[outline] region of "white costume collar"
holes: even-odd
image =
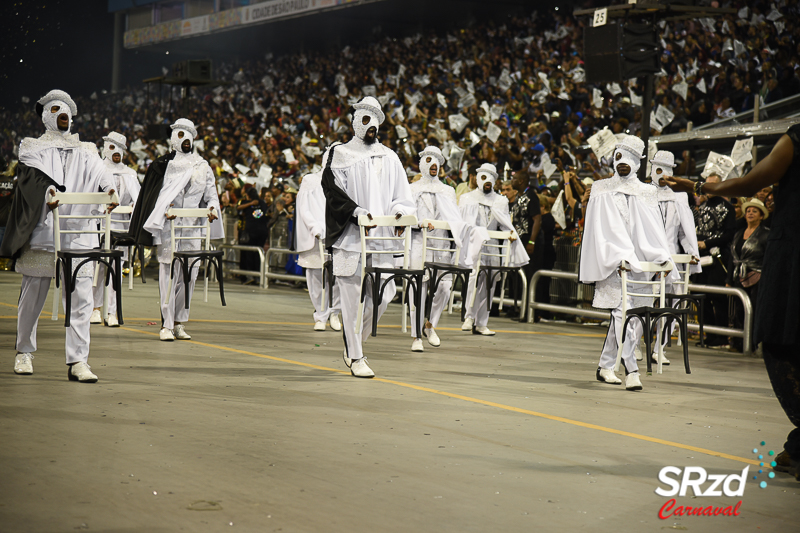
[[[331,164],[331,168],[347,168],[368,157],[384,157],[394,152],[379,142],[368,144],[364,143],[361,139],[355,137],[347,143],[335,145],[334,155],[334,159]],[[330,154],[330,148],[326,153],[323,163],[324,167]]]

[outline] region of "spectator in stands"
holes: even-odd
[[[237,208],[240,214],[243,227],[239,231],[239,244],[249,246],[264,247],[268,237],[268,220],[266,213],[268,208],[265,202],[260,198],[254,187],[246,189],[246,197],[238,203]],[[260,271],[261,266],[259,254],[253,251],[240,251],[240,269],[248,271]],[[259,280],[253,275],[243,275],[242,280],[245,285],[255,284]]]
[[[742,206],[745,211],[746,227],[738,231],[734,237],[731,246],[731,259],[728,265],[726,285],[744,289],[747,293],[754,310],[757,304],[758,287],[769,230],[761,223],[770,216],[768,210],[760,200],[754,198],[746,202]],[[738,299],[734,299],[733,320],[733,327],[742,329],[744,321],[744,309],[742,304]],[[741,340],[736,339],[732,341],[731,348],[741,352]]]
[[[711,195],[701,195],[696,198],[697,206],[696,215],[698,247],[700,251],[703,271],[693,277],[694,283],[720,286],[724,285],[726,276],[725,267],[730,261],[730,245],[736,230],[735,213],[733,206],[723,197]],[[704,309],[705,313],[704,318],[705,324],[723,327],[728,326],[728,296],[708,294]],[[723,346],[727,344],[727,339],[720,335],[708,334],[705,343],[709,346]],[[720,177],[716,174],[710,174],[705,183],[720,183]]]

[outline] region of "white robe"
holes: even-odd
[[[331,167],[336,183],[359,207],[354,210],[353,216],[370,214],[374,216],[414,215],[416,211],[405,170],[395,152],[379,143],[366,145],[356,137],[346,144],[336,146]],[[345,230],[334,244],[334,274],[338,276],[350,276],[355,274],[359,263],[361,247],[361,239],[358,226],[349,223]],[[401,250],[402,246],[399,241],[369,240],[367,250]],[[379,254],[373,256],[372,266],[393,267],[394,263],[391,254]],[[393,236],[393,228],[386,227],[373,229],[370,236]],[[326,166],[330,150],[326,154],[322,167]]]
[[[445,221],[451,226],[451,233],[457,247],[461,249],[468,240],[469,234],[469,226],[464,223],[456,201],[455,190],[451,187],[443,183],[439,179],[423,176],[421,179],[411,184],[410,188],[416,207],[418,221],[421,227],[426,219]],[[421,269],[425,261],[433,261],[453,264],[454,253],[428,251],[428,256],[423,260],[422,254],[423,242],[423,236],[421,231],[413,231],[412,236],[411,268]],[[435,237],[447,237],[447,232],[443,230],[437,230],[428,233],[429,245],[439,248],[446,248],[450,241],[435,240]]]
[[[633,271],[631,278],[643,279],[640,262],[671,263],[671,256],[658,204],[655,186],[640,182],[634,175],[626,179],[616,175],[614,177],[598,181],[593,186],[586,212],[585,223],[580,262],[580,281],[584,283],[595,283],[593,307],[613,309],[620,305],[622,293],[621,280],[618,269],[623,261],[627,261]],[[678,280],[673,266],[671,279]]]
[[[486,195],[479,188],[462,195],[459,200],[459,207],[464,223],[471,227],[470,242],[462,252],[462,264],[469,266],[475,264],[481,251],[485,253],[497,253],[497,248],[479,245],[489,239],[487,234],[480,229],[482,228],[489,231],[512,231],[516,233],[510,216],[508,199],[504,196],[493,192]],[[517,237],[511,244],[510,266],[521,267],[529,262],[529,257],[523,245]],[[499,258],[488,258],[481,260],[482,264],[500,265]]]
[[[214,214],[218,217],[210,225],[211,239],[219,239],[225,237],[221,221],[221,214],[214,174],[207,162],[195,154],[185,154],[178,152],[173,160],[168,163],[161,191],[151,214],[142,226],[153,235],[153,244],[157,245],[158,262],[169,263],[171,242],[170,225],[165,213],[171,206],[175,208],[207,208],[214,207]],[[180,240],[176,248],[177,251],[199,250],[200,246],[201,230],[197,229],[177,229],[176,234],[185,237],[198,237],[191,240]],[[181,225],[199,225],[201,220],[189,218]]]
[[[326,201],[321,184],[322,172],[310,173],[304,177],[296,198],[296,231],[298,258],[298,263],[301,267],[309,269],[323,269],[323,259],[320,253],[319,241],[324,241],[325,233],[325,221]]]
[[[665,229],[670,252],[674,255],[681,253],[689,254],[695,257],[700,257],[697,239],[694,217],[688,202],[686,193],[676,193],[668,187],[658,187],[658,200]],[[701,272],[702,268],[698,265],[690,265],[690,273],[694,274]]]
[[[19,151],[20,163],[40,170],[55,181],[58,185],[63,185],[68,193],[109,192],[113,187],[110,174],[98,155],[97,148],[91,143],[81,142],[77,134],[65,135],[58,132],[49,131],[37,139],[31,138],[23,139]],[[29,243],[30,250],[54,253],[53,232],[53,213],[44,205],[40,220],[31,235]],[[97,234],[63,234],[61,238],[61,248],[90,249],[99,246],[99,240]],[[100,206],[66,205],[59,208],[59,215],[91,215],[101,213]],[[62,221],[62,228],[73,230],[87,226],[87,220],[73,219]],[[43,203],[49,202],[50,194],[48,189]],[[20,258],[24,269],[25,259]]]

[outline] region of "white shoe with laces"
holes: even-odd
[[[108,327],[119,327],[119,323],[116,315],[110,314],[107,316],[106,325]]]
[[[331,329],[335,331],[341,331],[342,327],[341,321],[339,315],[337,314],[332,314],[329,320]]]
[[[488,328],[487,326],[477,326],[473,328],[473,334],[478,334],[486,336],[494,336],[496,333]]]
[[[180,340],[190,340],[191,336],[185,331],[183,324],[175,324],[174,335],[175,339]]]
[[[375,376],[374,372],[372,370],[368,365],[366,356],[359,359],[353,360],[350,367],[352,375],[356,377],[365,378],[371,378]]]
[[[472,318],[467,317],[461,327],[462,331],[472,331],[472,328],[474,323],[474,319]]]
[[[626,376],[625,384],[626,390],[635,391],[643,389],[642,384],[640,380],[640,375],[638,371],[636,372],[632,372]]]
[[[664,366],[666,366],[670,365],[670,361],[667,359],[665,355],[661,355],[661,359],[663,367]],[[652,357],[652,361],[657,364],[658,364],[658,352],[655,352]]]
[[[94,383],[98,381],[97,376],[91,372],[90,366],[84,362],[79,362],[69,366],[68,373],[68,379],[71,381],[77,381],[87,383]]]
[[[348,368],[351,368],[352,361],[353,360],[348,357],[346,347],[343,352],[343,360],[345,364]]]
[[[165,328],[161,328],[159,335],[161,341],[174,341],[175,337],[172,330]]]
[[[413,352],[423,352],[424,350],[423,344],[421,338],[415,338],[412,343],[411,350]]]
[[[431,329],[425,329],[424,331],[427,337],[429,344],[434,347],[439,347],[441,343],[439,338],[434,329],[430,328]]]
[[[98,309],[94,309],[91,314],[90,319],[90,324],[100,324],[104,321],[102,321],[101,311]]]
[[[24,375],[31,375],[33,372],[33,368],[32,361],[34,357],[31,353],[18,353],[15,357],[14,370],[15,374]]]
[[[622,383],[622,382],[616,375],[613,369],[606,369],[597,367],[596,375],[596,379],[599,381],[610,384],[618,385]]]
[[[325,322],[321,321],[316,321],[314,327],[314,331],[325,331],[326,327]]]

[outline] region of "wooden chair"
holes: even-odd
[[[523,287],[520,310],[520,321],[524,320],[527,294],[527,278],[522,268],[510,266],[511,248],[511,236],[517,237],[516,232],[502,231],[488,231],[489,241],[484,242],[473,270],[475,282],[469,304],[470,309],[474,304],[477,291],[477,282],[482,274],[486,278],[487,304],[490,311],[493,302],[492,285],[497,277],[501,275],[501,309],[503,304],[505,284],[508,274],[516,272],[520,275]],[[501,265],[491,265],[491,258],[500,258]],[[497,251],[484,251],[485,247],[492,248]]]

